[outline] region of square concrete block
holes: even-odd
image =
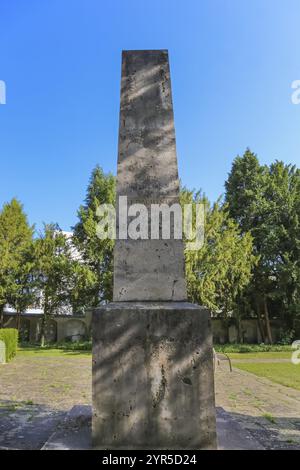
[[[93,316],[93,416],[92,427],[93,447],[100,449],[211,449],[216,447],[216,438],[212,343],[209,311],[202,307],[184,302],[115,302],[95,310]]]

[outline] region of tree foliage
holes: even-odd
[[[230,216],[238,223],[242,233],[250,232],[253,238],[253,245],[254,253],[258,258],[258,262],[253,269],[253,275],[250,288],[247,293],[248,300],[262,325],[263,336],[272,343],[272,335],[270,323],[270,317],[280,317],[288,329],[292,328],[294,320],[299,313],[300,277],[299,267],[300,255],[300,230],[299,220],[300,214],[300,171],[293,166],[276,161],[269,166],[259,164],[257,156],[247,149],[243,157],[238,157],[234,160],[230,174],[225,184],[226,190],[226,195],[225,199],[228,206]]]
[[[31,256],[32,248],[32,240],[34,228],[29,225],[26,215],[20,202],[13,198],[10,203],[5,203],[0,214],[0,309],[1,323],[3,326],[3,310],[5,305],[9,302],[15,306],[18,312],[24,307],[25,309],[32,301],[31,287],[32,279],[30,273],[32,266],[32,260]]]
[[[185,250],[187,286],[189,299],[210,308],[214,315],[229,319],[235,318],[238,327],[242,318],[249,315],[257,317],[263,339],[268,342],[273,341],[271,324],[272,318],[280,318],[286,330],[292,332],[300,313],[300,169],[277,160],[269,166],[260,164],[256,155],[247,149],[243,156],[236,157],[225,185],[225,198],[211,205],[201,193],[181,188],[181,203],[205,204],[205,219],[204,244],[200,249],[193,251]],[[92,172],[84,203],[78,210],[78,222],[75,226],[73,237],[67,237],[56,224],[45,225],[43,232],[34,238],[34,227],[30,226],[21,204],[15,199],[5,204],[0,212],[0,318],[3,325],[3,307],[8,303],[16,309],[17,317],[40,297],[44,313],[42,327],[42,342],[45,335],[46,325],[51,316],[65,311],[82,312],[87,308],[112,299],[114,240],[101,240],[97,235],[98,216],[97,209],[102,203],[115,205],[116,191],[115,177],[110,174],[106,175],[98,165]]]
[[[34,275],[36,280],[36,284],[41,296],[41,305],[43,312],[43,318],[41,328],[41,344],[44,345],[46,328],[51,315],[65,312],[69,313],[70,309],[75,313],[84,308],[87,302],[88,295],[95,283],[95,279],[92,271],[74,256],[74,248],[71,240],[67,238],[57,225],[51,224],[44,227],[44,231],[35,242],[35,270]]]
[[[249,284],[251,277],[251,271],[256,259],[252,252],[252,236],[248,233],[242,234],[236,222],[229,216],[227,208],[218,202],[211,206],[206,198],[199,193],[194,193],[184,188],[181,193],[181,203],[204,204],[205,210],[204,244],[199,250],[191,251],[185,251],[187,285],[189,299],[193,302],[209,307],[214,314],[227,318],[234,315],[236,311],[238,300],[244,289]]]
[[[78,216],[79,220],[74,229],[74,242],[80,253],[85,264],[91,269],[95,276],[96,280],[92,294],[91,301],[91,305],[97,305],[102,301],[107,301],[112,299],[113,268],[113,254],[114,240],[101,240],[97,235],[97,225],[99,220],[97,214],[97,210],[100,204],[111,204],[115,205],[116,194],[115,193],[115,177],[110,174],[106,175],[98,165],[93,171],[91,177],[87,190],[85,203],[79,207]]]

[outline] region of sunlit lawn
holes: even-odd
[[[232,359],[242,359],[240,360],[248,359],[246,360],[253,359],[290,359],[292,354],[292,349],[291,351],[269,352],[261,352],[239,353],[228,353],[228,356]]]
[[[69,357],[67,358],[74,357],[81,358],[91,356],[91,351],[73,350],[51,348],[29,347],[24,348],[18,348],[17,353],[18,356],[33,357]]]

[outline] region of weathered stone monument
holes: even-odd
[[[122,234],[116,240],[114,259],[114,302],[95,310],[93,317],[93,447],[101,449],[211,449],[216,447],[216,440],[211,330],[209,310],[187,302],[184,268],[183,241],[178,239],[131,239],[126,237],[123,221],[117,218],[117,227]],[[117,185],[117,205],[122,197],[127,196],[128,206],[139,203],[148,207],[152,204],[172,204],[179,201],[179,187],[168,54],[165,50],[149,51],[124,51],[122,58],[122,74]]]

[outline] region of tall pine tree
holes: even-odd
[[[97,214],[97,208],[102,204],[115,204],[116,195],[115,190],[115,177],[110,174],[106,175],[98,165],[93,171],[91,177],[87,190],[85,202],[79,209],[78,214],[79,221],[74,228],[74,242],[82,256],[83,262],[92,270],[96,277],[96,279],[91,300],[91,305],[96,306],[102,301],[108,301],[112,299],[113,267],[113,253],[114,241],[109,239],[105,240],[101,240],[97,235],[97,225],[99,221]]]
[[[26,215],[20,202],[16,199],[12,199],[10,203],[5,203],[0,214],[0,322],[3,326],[4,319],[3,312],[5,304],[10,302],[14,304],[15,300],[22,295],[22,292],[25,282],[26,286],[24,289],[24,300],[21,308],[25,310],[32,301],[31,297],[27,295],[28,290],[31,284],[31,279],[26,275],[30,270],[30,257],[29,255],[32,244],[32,240],[34,228],[29,225]],[[18,319],[20,314],[20,309],[18,309]]]
[[[269,167],[260,165],[257,157],[248,148],[242,157],[237,157],[234,161],[228,179],[225,184],[226,190],[225,200],[228,205],[230,216],[235,219],[243,233],[249,231],[253,237],[254,251],[259,260],[253,271],[251,286],[247,293],[252,309],[256,311],[263,338],[271,344],[273,340],[270,319],[274,317],[280,317],[286,328],[292,327],[295,315],[299,308],[299,221],[300,211],[299,172],[296,168],[277,161]]]

